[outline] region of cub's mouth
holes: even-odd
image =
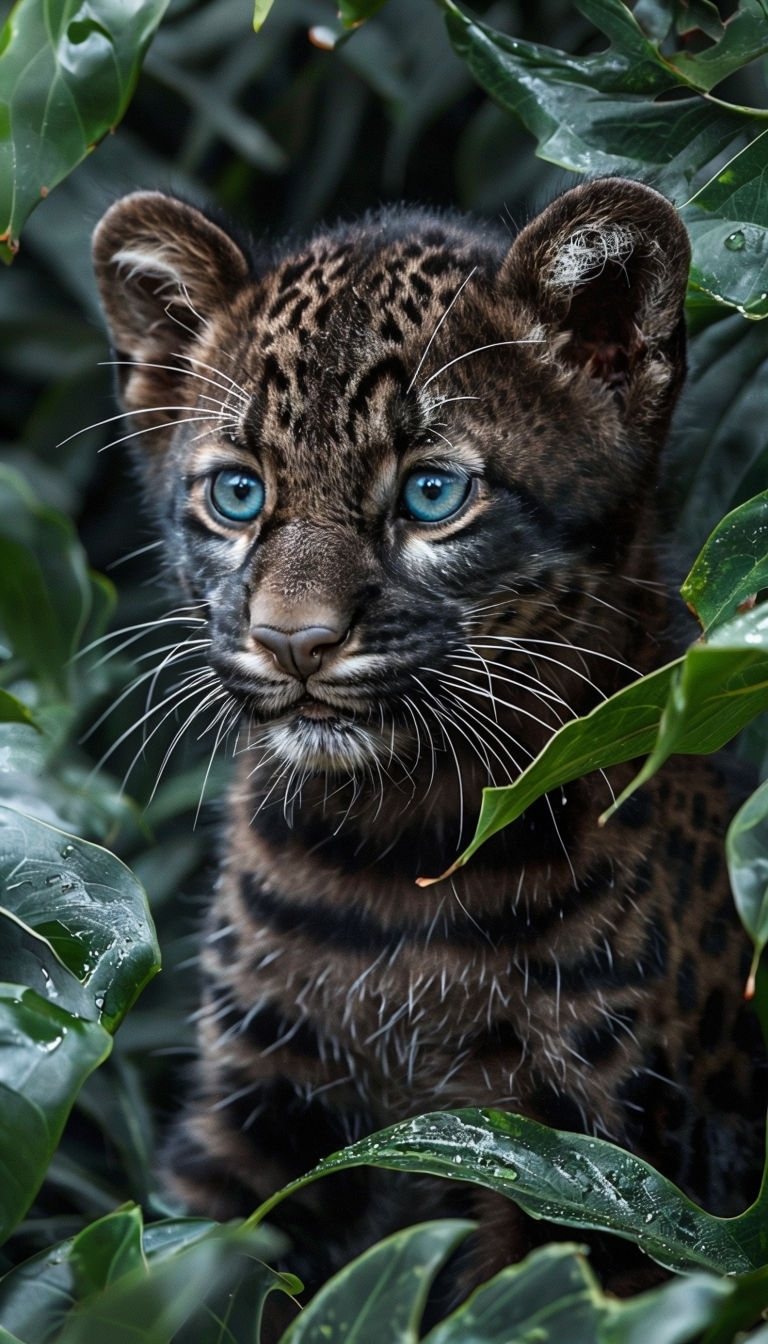
[[[383,744],[380,735],[356,719],[354,713],[307,697],[262,728],[260,743],[275,761],[310,772],[354,774],[370,770],[374,762],[382,756]]]
[[[351,725],[352,717],[350,713],[342,711],[335,707],[326,703],[311,699],[307,699],[296,706],[292,717],[301,718],[318,723],[322,722],[335,723],[341,726],[345,724]]]

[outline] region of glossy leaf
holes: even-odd
[[[171,1219],[143,1228],[141,1210],[130,1205],[96,1221],[76,1236],[14,1268],[0,1282],[0,1324],[34,1344],[89,1344],[108,1339],[110,1344],[169,1343],[188,1319],[193,1323],[195,1344],[222,1344],[214,1306],[219,1302],[225,1311],[239,1296],[245,1319],[251,1323],[248,1338],[257,1341],[260,1312],[267,1294],[274,1288],[293,1293],[300,1287],[296,1280],[276,1273],[258,1260],[273,1251],[272,1239],[263,1232],[244,1232],[237,1223],[226,1228],[201,1219]]]
[[[4,1240],[28,1208],[43,1179],[79,1089],[91,1071],[109,1055],[112,1038],[98,1023],[79,1018],[24,986],[0,983],[0,1185],[4,1194],[0,1203],[0,1240]],[[9,967],[2,963],[7,976]]]
[[[538,141],[538,155],[577,172],[621,174],[648,181],[680,205],[690,197],[695,204],[688,213],[694,245],[692,278],[701,291],[754,316],[767,316],[765,272],[760,246],[763,226],[768,227],[768,198],[765,185],[763,140],[768,114],[696,96],[658,101],[660,95],[687,89],[692,81],[648,39],[628,7],[619,0],[579,0],[577,8],[611,40],[607,50],[581,57],[502,34],[464,15],[451,0],[442,0],[450,39],[484,89],[525,125]],[[755,51],[747,50],[742,41],[729,45],[724,61],[744,64],[765,47],[765,31]],[[743,248],[729,242],[742,231],[746,236]],[[751,11],[762,8],[763,0],[749,0]]]
[[[483,1185],[512,1199],[531,1215],[578,1228],[608,1231],[636,1243],[650,1256],[668,1269],[687,1272],[700,1268],[723,1274],[740,1274],[763,1266],[768,1258],[767,1190],[740,1216],[726,1219],[709,1215],[645,1162],[605,1141],[555,1130],[525,1117],[490,1110],[469,1109],[448,1113],[434,1113],[394,1125],[327,1158],[301,1179],[284,1188],[253,1215],[253,1223],[266,1216],[282,1200],[323,1175],[361,1165],[441,1176]]]
[[[732,890],[739,915],[755,946],[750,985],[750,990],[754,985],[758,960],[768,941],[768,782],[764,782],[741,807],[732,821],[727,834],[726,853]]]
[[[537,1339],[548,1340],[561,1331],[570,1344],[594,1344],[600,1324],[606,1314],[606,1304],[583,1256],[567,1244],[562,1246],[547,1246],[532,1254],[520,1264],[505,1269],[481,1287],[460,1307],[426,1335],[425,1344],[524,1344]]]
[[[140,1209],[133,1207],[118,1211],[86,1227],[73,1241],[70,1258],[74,1272],[75,1288],[78,1299],[82,1300],[105,1289],[111,1282],[134,1270],[142,1270],[144,1266],[142,1239],[143,1222]]]
[[[457,1309],[423,1336],[423,1344],[525,1344],[562,1338],[569,1344],[625,1344],[683,1344],[719,1318],[722,1307],[740,1296],[736,1280],[721,1281],[710,1275],[696,1274],[626,1303],[604,1296],[581,1249],[566,1243],[539,1248],[519,1264],[510,1265],[470,1295]],[[390,1236],[334,1276],[304,1310],[280,1341],[284,1344],[417,1344],[423,1301],[448,1253],[466,1236],[473,1225],[447,1220],[414,1226]]]
[[[690,282],[697,288],[736,307],[745,317],[758,318],[768,317],[768,204],[764,176],[765,165],[768,160],[768,127],[730,159],[707,184],[696,192],[683,214],[692,241],[694,253]]]
[[[229,1337],[221,1327],[224,1320],[238,1309],[247,1323],[248,1334],[243,1339],[257,1341],[263,1304],[273,1290],[294,1294],[300,1287],[296,1279],[278,1274],[261,1261],[262,1243],[237,1225],[217,1227],[179,1251],[150,1259],[145,1267],[127,1273],[78,1304],[55,1337],[56,1344],[91,1344],[108,1340],[110,1344],[172,1344],[182,1327],[193,1344],[220,1344]]]
[[[100,1281],[105,1287],[104,1267],[130,1269],[135,1255],[135,1226],[141,1227],[141,1213],[136,1207],[129,1207],[111,1213],[91,1224],[80,1234],[41,1252],[15,1267],[0,1279],[0,1323],[26,1340],[44,1344],[56,1337],[68,1313],[90,1289],[89,1285]],[[200,1219],[175,1219],[158,1222],[144,1229],[140,1239],[140,1251],[148,1263],[182,1252],[215,1228],[216,1224]],[[106,1254],[101,1252],[101,1242],[107,1247]]]
[[[711,534],[698,556],[681,589],[682,596],[697,615],[706,631],[734,616],[739,605],[768,585],[768,490],[726,515]]]
[[[17,0],[0,36],[0,257],[8,262],[17,248],[19,232],[30,211],[69,173],[120,120],[130,100],[145,52],[168,4],[168,0]]]
[[[657,736],[645,764],[632,782],[616,800],[606,815],[610,815],[674,753],[706,754],[718,750],[768,706],[768,605],[763,605],[712,629],[706,643],[695,644],[673,672],[669,695],[659,723]]]
[[[510,786],[484,789],[480,813],[473,839],[448,872],[464,865],[487,839],[521,815],[535,799],[584,775],[647,754],[645,766],[605,814],[606,818],[673,753],[705,754],[718,750],[768,706],[768,607],[760,607],[715,629],[709,642],[693,644],[686,655],[622,689],[584,717],[569,722],[558,730],[534,760]],[[421,877],[418,882],[423,886],[437,878]]]
[[[400,1344],[417,1344],[419,1325],[429,1289],[437,1271],[474,1225],[465,1221],[444,1220],[417,1225],[399,1232],[379,1243],[337,1274],[304,1309],[282,1338],[281,1344],[390,1344],[394,1339]]]
[[[764,0],[739,0],[738,7],[718,34],[715,44],[698,52],[680,51],[668,57],[669,63],[687,81],[706,92],[751,61],[768,51],[768,8]]]
[[[25,982],[76,1016],[101,1022],[113,1031],[159,966],[159,954],[144,892],[128,869],[109,852],[0,805],[0,974]]]
[[[685,1344],[720,1316],[721,1308],[739,1294],[735,1280],[719,1280],[710,1275],[694,1274],[624,1303],[604,1296],[583,1254],[567,1244],[548,1245],[534,1252],[521,1263],[503,1270],[474,1293],[459,1309],[427,1335],[424,1344],[514,1344],[530,1344],[560,1339],[570,1344],[649,1344]]]

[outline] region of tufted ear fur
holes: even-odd
[[[560,196],[517,236],[504,262],[503,275],[514,303],[523,305],[553,340],[558,360],[581,370],[616,393],[628,416],[655,423],[655,432],[664,428],[684,373],[684,333],[683,310],[690,256],[687,232],[674,206],[653,189],[632,181],[605,177],[579,186]]]
[[[233,239],[194,207],[158,192],[138,192],[120,199],[105,213],[93,237],[93,261],[103,306],[118,362],[118,382],[125,407],[137,411],[178,402],[179,374],[151,365],[174,365],[186,372],[184,355],[203,335],[214,316],[231,302],[249,275],[249,262]],[[159,424],[174,417],[148,411],[146,421]]]

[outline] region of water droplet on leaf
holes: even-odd
[[[743,230],[736,230],[725,238],[724,245],[729,251],[739,251],[743,250],[746,244],[746,238]]]

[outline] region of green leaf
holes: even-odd
[[[4,577],[0,590],[0,639],[40,685],[41,694],[54,699],[66,698],[74,689],[75,676],[70,665],[86,629],[94,636],[102,632],[112,606],[111,587],[90,574],[83,549],[68,518],[36,501],[25,481],[9,468],[0,466],[0,570]]]
[[[722,1314],[739,1295],[742,1280],[735,1278],[724,1279],[702,1274],[691,1274],[650,1292],[644,1293],[627,1302],[609,1304],[596,1344],[657,1344],[692,1344],[706,1327],[721,1319]]]
[[[472,1229],[474,1224],[456,1219],[415,1225],[394,1234],[369,1250],[336,1275],[309,1303],[282,1337],[281,1344],[393,1344],[418,1344],[418,1328],[429,1289],[437,1271],[456,1247]]]
[[[235,1225],[223,1228],[202,1219],[172,1219],[143,1228],[141,1210],[128,1205],[91,1224],[79,1235],[53,1247],[11,1270],[0,1282],[0,1323],[33,1344],[120,1343],[164,1344],[177,1337],[177,1331],[188,1319],[195,1325],[190,1337],[198,1344],[221,1344],[223,1337],[214,1323],[217,1305],[223,1313],[236,1305],[249,1327],[244,1339],[258,1339],[258,1324],[264,1300],[273,1288],[293,1293],[301,1286],[292,1277],[279,1275],[256,1260],[270,1251],[270,1238]]]
[[[338,7],[338,13],[344,28],[354,28],[373,16],[381,10],[387,0],[339,0]]]
[[[750,983],[750,989],[754,986],[758,960],[768,941],[768,782],[764,782],[741,807],[731,822],[726,839],[726,852],[731,884],[738,913],[755,947]]]
[[[519,1264],[505,1269],[480,1288],[459,1309],[427,1335],[423,1344],[510,1344],[531,1344],[561,1338],[569,1344],[649,1344],[685,1344],[720,1316],[722,1305],[739,1296],[738,1280],[720,1280],[710,1275],[694,1274],[638,1296],[628,1303],[605,1297],[578,1247],[559,1244],[542,1247]]]
[[[688,82],[706,92],[751,61],[768,51],[768,6],[764,0],[740,0],[738,7],[725,24],[715,44],[700,52],[693,53],[683,50],[667,58],[670,64]]]
[[[159,965],[159,954],[145,894],[129,870],[110,852],[0,805],[0,975],[24,981],[41,993],[48,993],[71,1014],[102,1022],[110,1031],[115,1029]]]
[[[29,725],[0,723],[0,803],[52,825],[101,841],[111,838],[121,826],[131,826],[135,830],[139,824],[135,806],[115,783],[79,764],[66,738],[73,721],[72,707],[65,704],[56,709],[48,705],[36,711],[35,731]]]
[[[768,706],[768,606],[763,606],[716,628],[707,643],[695,643],[683,657],[620,690],[586,716],[567,723],[556,732],[537,757],[510,786],[484,789],[478,823],[470,844],[444,876],[465,864],[487,839],[521,815],[530,804],[545,793],[593,771],[606,768],[648,753],[648,759],[639,773],[605,813],[606,819],[674,753],[707,754],[719,749]],[[422,877],[418,884],[427,885],[438,878]]]
[[[670,476],[680,494],[674,499],[674,517],[667,517],[684,554],[695,556],[705,538],[720,521],[724,513],[764,490],[768,476],[768,436],[763,408],[768,402],[768,323],[751,323],[732,313],[702,330],[691,343],[689,374],[680,415],[674,426],[669,456]]]
[[[637,1243],[649,1256],[668,1269],[685,1272],[703,1268],[721,1274],[740,1274],[763,1266],[768,1258],[768,1185],[750,1208],[735,1218],[719,1218],[706,1213],[644,1161],[608,1142],[552,1129],[528,1118],[492,1110],[468,1109],[449,1113],[435,1113],[399,1123],[334,1154],[260,1206],[249,1221],[256,1224],[281,1201],[324,1175],[362,1165],[434,1175],[472,1182],[508,1196],[532,1216],[579,1228],[607,1231]]]
[[[768,317],[768,195],[766,191],[764,170],[768,151],[766,137],[768,130],[764,131],[741,150],[703,187],[694,194],[683,213],[694,249],[691,282],[695,288],[737,308],[743,315],[754,319]]]
[[[768,706],[768,605],[763,605],[711,630],[707,642],[694,645],[673,673],[669,695],[661,717],[655,742],[644,766],[607,812],[608,817],[674,753],[706,754],[719,749]]]
[[[721,1304],[703,1337],[702,1344],[735,1344],[736,1340],[751,1344],[754,1338],[751,1333],[746,1336],[741,1333],[764,1315],[768,1301],[768,1266],[754,1272],[740,1276],[733,1282],[734,1291]]]
[[[30,212],[49,191],[70,172],[121,119],[131,98],[145,52],[164,13],[169,0],[22,0],[17,1],[0,34],[0,257],[9,262],[18,247],[19,230]]]
[[[692,275],[698,290],[753,317],[768,316],[766,271],[760,247],[768,219],[763,142],[768,112],[731,106],[699,95],[658,101],[660,95],[688,89],[692,81],[646,37],[629,8],[619,0],[579,0],[577,8],[611,39],[607,50],[581,57],[502,34],[465,16],[451,0],[442,0],[450,39],[484,89],[525,125],[538,142],[539,156],[577,172],[619,174],[649,181],[673,200],[695,202],[688,213],[694,247]],[[728,48],[727,60],[730,65],[744,49],[742,40]],[[747,0],[753,8],[763,6],[764,0]],[[740,232],[746,237],[743,247],[737,246]],[[765,27],[758,50],[765,48]]]
[[[140,1209],[128,1208],[112,1212],[92,1224],[79,1235],[50,1247],[10,1270],[0,1281],[0,1322],[24,1339],[44,1343],[55,1338],[71,1308],[81,1300],[83,1292],[102,1275],[105,1262],[100,1255],[99,1242],[102,1238],[111,1249],[128,1233],[128,1242],[133,1236],[130,1226],[141,1221]],[[181,1252],[215,1229],[216,1224],[200,1219],[173,1219],[156,1223],[143,1230],[141,1249],[148,1262]],[[128,1267],[125,1257],[113,1261],[115,1269]],[[102,1267],[91,1266],[91,1254]]]
[[[254,0],[253,27],[256,32],[260,30],[267,18],[275,0]]]
[[[463,866],[491,836],[522,814],[530,804],[545,793],[593,771],[626,761],[650,751],[654,744],[660,719],[670,694],[675,672],[681,664],[679,660],[626,687],[595,708],[589,715],[569,722],[556,732],[541,752],[511,786],[484,788],[479,818],[472,841],[450,870]],[[421,886],[435,879],[419,878]]]
[[[655,96],[680,87],[680,79],[659,56],[621,0],[583,1],[577,7],[612,39],[607,51],[578,58],[562,51],[504,35],[463,15],[450,0],[444,0],[447,27],[454,46],[487,92],[523,123],[539,142],[538,155],[579,172],[618,172],[641,177],[652,168],[662,190],[674,195],[688,186],[693,175],[753,124],[744,114],[710,105],[696,97],[665,103],[654,103]],[[758,117],[753,133],[763,128]]]
[[[74,1275],[76,1297],[83,1299],[103,1290],[112,1282],[133,1270],[142,1270],[144,1266],[142,1240],[143,1222],[140,1208],[134,1207],[120,1210],[86,1227],[73,1241],[70,1254]]]
[[[607,1305],[582,1255],[568,1244],[547,1246],[533,1253],[521,1263],[502,1271],[476,1291],[463,1305],[425,1337],[424,1344],[512,1344],[551,1340],[559,1331],[568,1344],[594,1344],[601,1319],[605,1317]]]
[[[0,722],[22,723],[32,727],[36,726],[34,717],[29,709],[21,700],[4,690],[0,688]]]
[[[0,1185],[4,1193],[0,1206],[0,1240],[4,1240],[25,1213],[40,1186],[74,1100],[85,1079],[108,1055],[112,1044],[109,1034],[97,1023],[78,1018],[27,987],[0,983]]]
[[[569,1344],[621,1344],[685,1344],[719,1317],[723,1306],[739,1298],[739,1282],[697,1274],[621,1304],[603,1294],[579,1247],[559,1243],[538,1249],[520,1263],[502,1270],[425,1336],[422,1344],[532,1344],[562,1337]],[[470,1225],[448,1220],[415,1226],[388,1237],[331,1279],[281,1338],[280,1344],[416,1344],[424,1299],[448,1253],[466,1236]]]
[[[232,1336],[223,1331],[222,1322],[237,1311],[243,1319],[243,1340],[258,1340],[263,1303],[273,1289],[292,1294],[299,1285],[296,1279],[278,1274],[260,1261],[261,1242],[240,1225],[217,1227],[174,1253],[153,1257],[146,1266],[127,1273],[77,1305],[56,1337],[56,1344],[95,1344],[104,1340],[112,1344],[171,1344],[183,1326],[186,1338],[198,1344],[220,1344]]]
[[[726,515],[711,534],[698,556],[681,589],[682,596],[699,618],[706,632],[735,615],[739,605],[768,585],[768,490]]]

